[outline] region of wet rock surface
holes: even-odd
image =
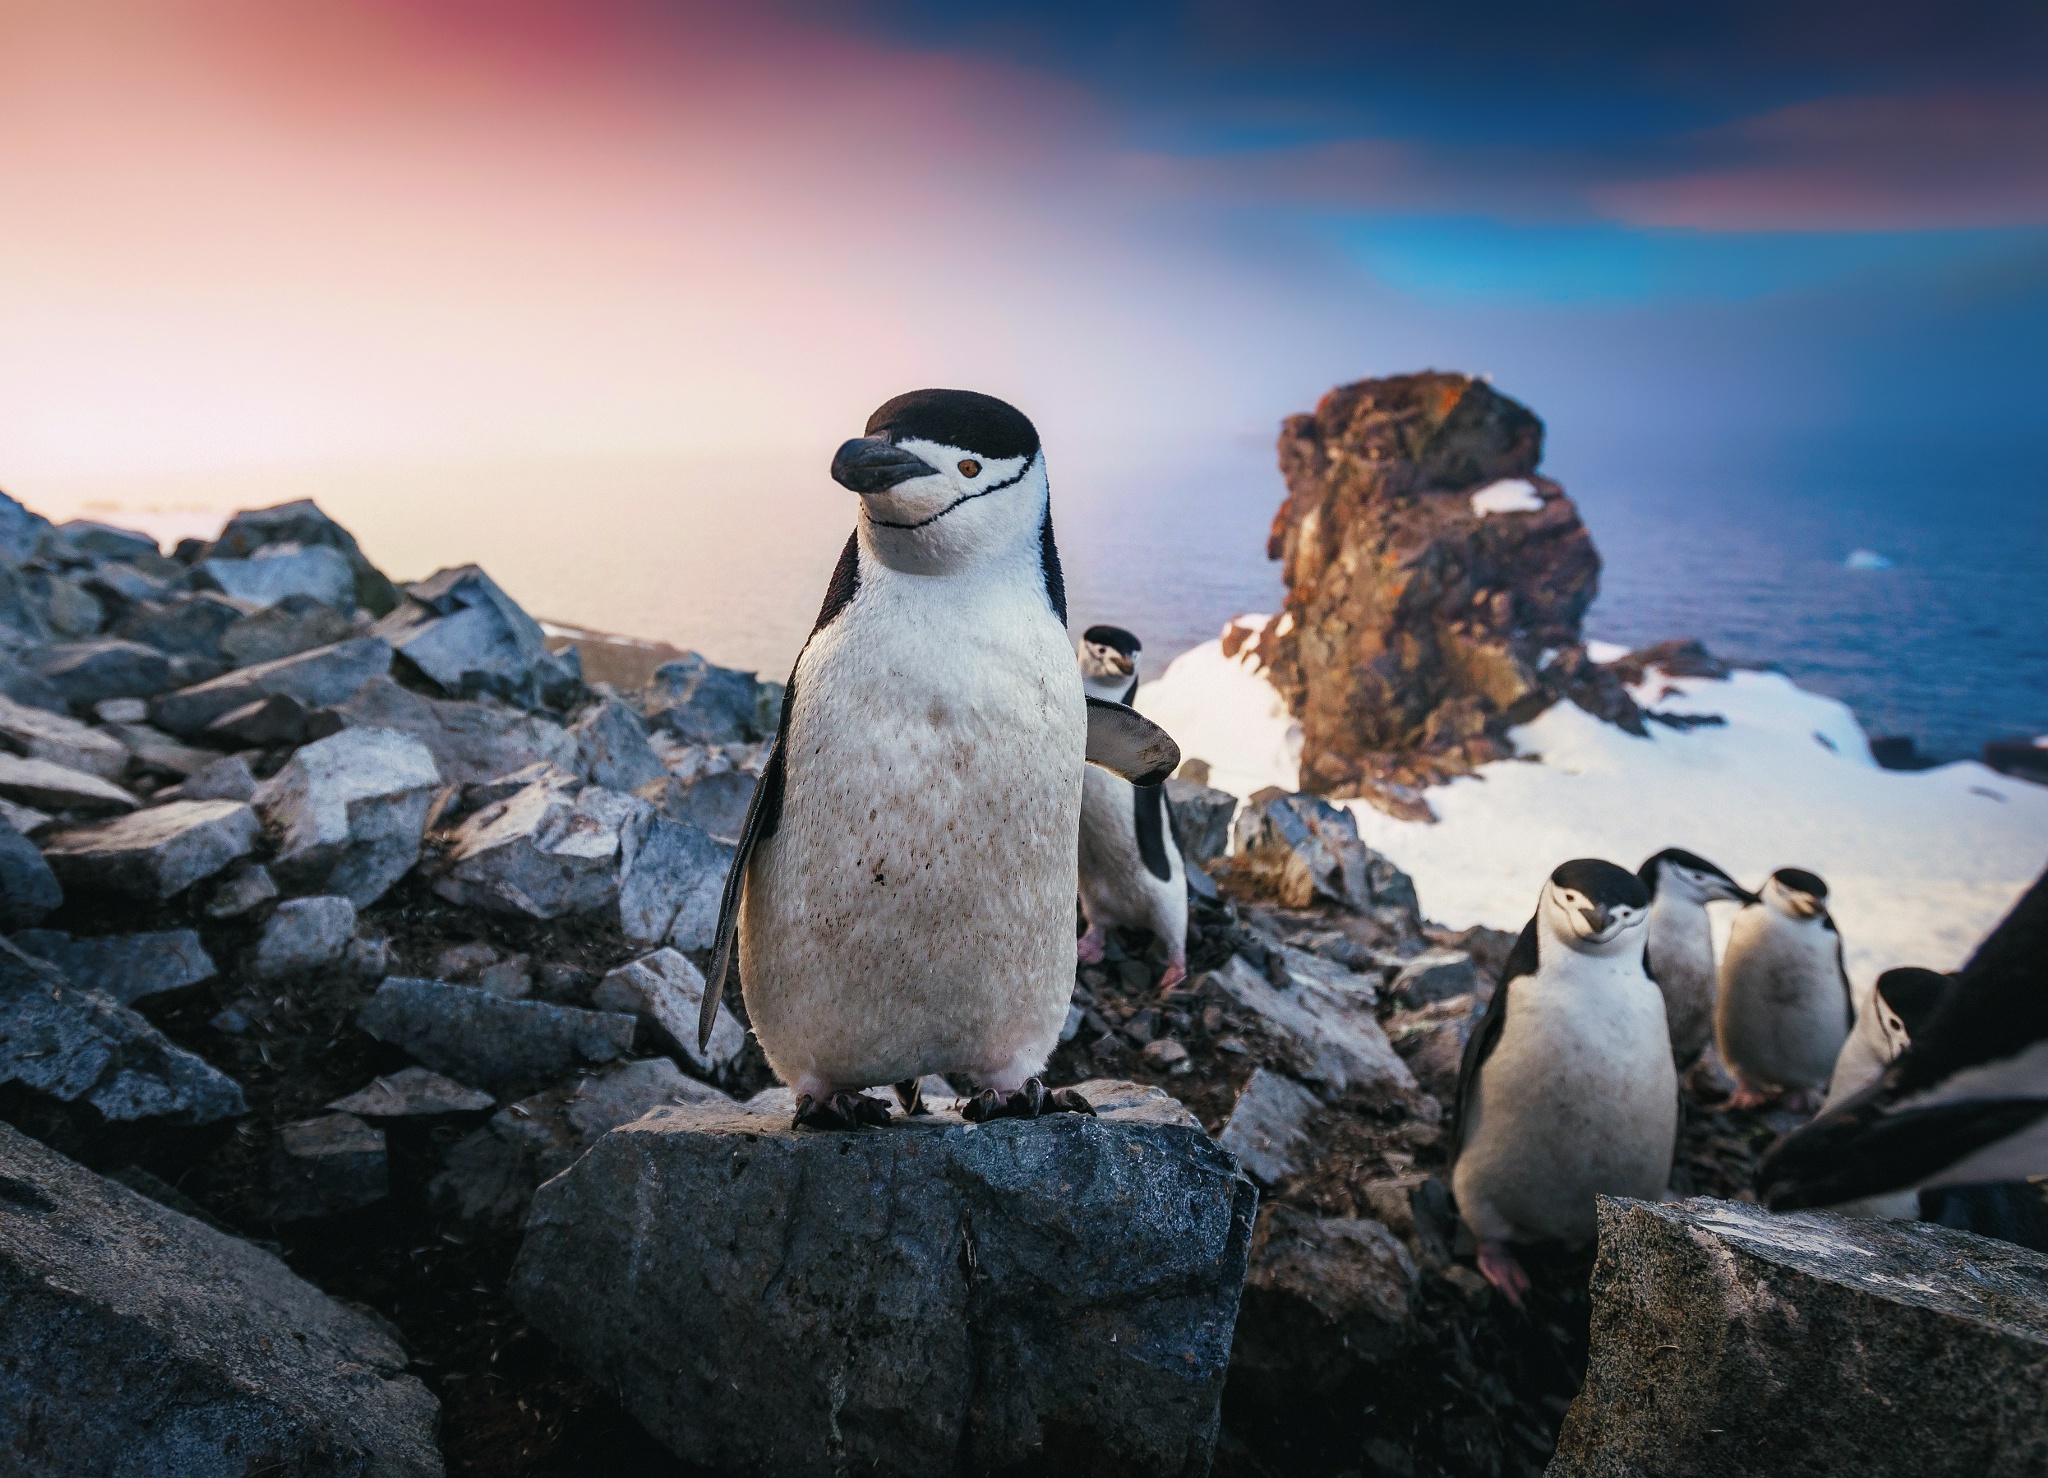
[[[2048,1465],[2048,1417],[2039,1398],[2048,1370],[2048,1258],[2028,1250],[1928,1224],[1857,1220],[1814,1213],[1776,1216],[1751,1206],[1702,1199],[1666,1205],[1607,1199],[1600,1208],[1600,1253],[1593,1272],[1592,1355],[1585,1386],[1566,1418],[1550,1475],[1736,1475],[1762,1472],[1993,1475],[2033,1473]]]
[[[950,1111],[865,1134],[825,1135],[783,1128],[759,1115],[698,1105],[663,1109],[606,1138],[536,1197],[513,1282],[526,1313],[622,1394],[640,1421],[690,1461],[728,1473],[833,1474],[850,1465],[906,1474],[1111,1466],[1126,1474],[1199,1474],[1207,1470],[1256,1195],[1183,1108],[1164,1095],[1103,1081],[1083,1086],[1100,1114],[968,1126]]]

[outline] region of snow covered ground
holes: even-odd
[[[1859,997],[1881,970],[1903,963],[1954,969],[2048,863],[2048,788],[2005,777],[1971,761],[1915,773],[1880,770],[1851,711],[1774,673],[1738,672],[1726,680],[1651,677],[1634,695],[1649,709],[1725,715],[1728,725],[1678,732],[1652,724],[1649,738],[1636,738],[1563,702],[1510,734],[1519,756],[1427,793],[1437,824],[1399,822],[1362,802],[1350,803],[1365,839],[1414,876],[1426,915],[1444,924],[1521,928],[1550,869],[1570,857],[1604,857],[1631,868],[1662,847],[1681,846],[1710,858],[1751,887],[1780,866],[1802,866],[1825,877]],[[1243,797],[1264,786],[1295,787],[1300,746],[1299,728],[1249,652],[1231,660],[1211,641],[1179,657],[1138,695],[1137,707],[1172,732],[1185,754],[1210,761],[1213,784]],[[1724,932],[1733,908],[1719,905],[1717,923]]]

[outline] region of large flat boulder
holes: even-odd
[[[250,806],[230,800],[175,801],[126,816],[56,834],[44,841],[44,855],[65,887],[86,892],[107,892],[151,900],[166,899],[251,853],[262,826]]]
[[[70,812],[82,815],[107,815],[134,810],[139,803],[134,796],[102,777],[42,758],[30,758],[0,750],[0,798],[41,810]]]
[[[285,1473],[314,1478],[431,1478],[443,1471],[436,1443],[438,1404],[418,1380],[406,1374],[407,1356],[378,1326],[298,1278],[277,1258],[92,1173],[0,1123],[0,1470],[20,1478]]]
[[[182,930],[75,938],[64,932],[38,929],[21,931],[13,942],[25,952],[55,964],[73,984],[123,1004],[193,985],[213,977],[217,971],[196,930]]]
[[[241,1086],[191,1052],[174,1045],[137,1012],[97,993],[76,988],[57,968],[0,939],[0,1085],[11,1082],[64,1103],[87,1103],[109,1121],[161,1118],[201,1125],[247,1112]]]
[[[75,708],[86,709],[107,698],[152,696],[172,686],[172,671],[168,658],[156,648],[119,638],[102,637],[40,648],[31,658],[32,664]]]
[[[650,820],[618,893],[623,934],[638,943],[667,944],[679,950],[707,949],[713,943],[723,887],[736,847],[719,841],[700,828],[659,814]]]
[[[188,738],[201,734],[216,718],[276,693],[291,697],[310,709],[344,702],[368,681],[389,671],[392,649],[375,636],[352,639],[230,672],[208,681],[157,696],[150,704],[150,719],[168,732]]]
[[[66,717],[0,697],[0,746],[29,758],[39,759],[112,781],[121,779],[130,758],[127,747],[110,736]]]
[[[866,1471],[920,1478],[995,1472],[1107,1472],[1195,1477],[1208,1471],[1257,1194],[1183,1107],[1155,1089],[1098,1081],[1081,1087],[1099,1113],[969,1126],[952,1110],[849,1135],[789,1129],[785,1120],[714,1105],[665,1107],[613,1131],[535,1196],[511,1288],[522,1309],[681,1458],[721,1473],[802,1478]]]
[[[431,1069],[499,1092],[557,1079],[574,1070],[615,1060],[631,1048],[636,1022],[634,1016],[502,997],[478,987],[417,978],[388,978],[358,1014],[359,1025],[372,1036],[398,1046]]]
[[[2048,1470],[2048,1257],[2010,1244],[1923,1223],[1854,1219],[1825,1214],[1775,1215],[1754,1206],[1699,1198],[1663,1206],[1610,1198],[1600,1201],[1590,1360],[1585,1386],[1567,1414],[1549,1473],[1554,1478],[1731,1478],[1755,1474],[1994,1478]]]
[[[287,884],[342,896],[362,908],[374,902],[418,862],[429,807],[442,780],[430,752],[417,738],[387,729],[346,729],[297,750],[289,761],[256,791],[254,805],[278,841],[272,871]]]

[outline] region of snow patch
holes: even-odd
[[[1511,478],[1498,480],[1473,493],[1470,502],[1473,513],[1480,517],[1496,514],[1542,511],[1544,504],[1533,483],[1526,479]]]
[[[1636,738],[1563,701],[1509,735],[1520,756],[1428,792],[1437,824],[1399,822],[1362,802],[1348,802],[1364,838],[1414,877],[1426,916],[1450,926],[1522,927],[1551,868],[1570,857],[1604,857],[1630,868],[1667,845],[1698,851],[1753,887],[1779,866],[1803,866],[1825,877],[1859,999],[1880,971],[1905,963],[1946,970],[1957,967],[2048,863],[2048,788],[2009,778],[1971,761],[1918,772],[1880,770],[1847,706],[1797,687],[1781,673],[1738,671],[1725,680],[1650,675],[1635,696],[1653,708],[1725,715],[1727,725],[1680,732],[1653,725],[1649,738]],[[1213,784],[1243,797],[1264,786],[1297,785],[1301,735],[1284,702],[1253,664],[1225,659],[1215,641],[1187,652],[1139,693],[1138,707],[1174,735],[1185,754],[1210,760]],[[1717,905],[1717,933],[1724,934],[1732,909]]]
[[[1594,664],[1604,665],[1613,663],[1628,655],[1632,649],[1626,646],[1611,642],[1589,639],[1585,644],[1588,657]]]

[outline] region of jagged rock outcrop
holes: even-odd
[[[1356,382],[1330,391],[1312,413],[1287,419],[1278,446],[1289,494],[1274,520],[1267,553],[1284,564],[1286,606],[1261,637],[1270,675],[1303,723],[1302,787],[1330,795],[1365,797],[1400,816],[1427,816],[1418,788],[1506,755],[1502,734],[1563,695],[1595,690],[1609,711],[1624,714],[1598,669],[1569,658],[1598,585],[1599,557],[1575,507],[1556,483],[1537,474],[1544,428],[1537,417],[1481,380],[1460,374],[1432,372]]]
[[[1808,1214],[1774,1215],[1754,1206],[1703,1198],[1669,1205],[1601,1200],[1590,1359],[1585,1385],[1567,1416],[1549,1473],[1554,1478],[1740,1478],[1753,1474],[1964,1475],[1979,1478],[2038,1473],[2048,1467],[2048,1257],[2011,1245],[1927,1224]]]

